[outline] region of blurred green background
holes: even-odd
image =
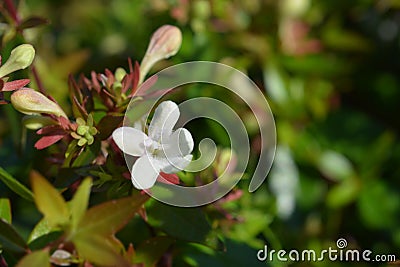
[[[275,249],[322,249],[333,246],[338,238],[346,238],[350,247],[371,250],[376,254],[394,254],[400,258],[400,146],[398,140],[400,129],[399,111],[400,89],[400,1],[396,0],[281,0],[235,0],[154,0],[144,1],[112,0],[69,0],[25,0],[19,4],[21,16],[40,16],[48,19],[50,24],[25,31],[25,37],[37,50],[36,64],[47,91],[66,107],[68,73],[88,75],[92,69],[101,72],[106,68],[113,70],[119,66],[127,67],[127,57],[140,61],[153,31],[164,23],[178,26],[183,31],[183,44],[177,55],[167,61],[159,62],[154,71],[172,64],[195,60],[207,60],[225,63],[246,72],[265,94],[275,116],[278,138],[276,160],[268,178],[261,188],[253,194],[247,192],[246,181],[242,181],[243,196],[235,201],[224,204],[224,208],[236,218],[236,222],[219,217],[214,226],[227,240],[228,253],[214,252],[188,245],[175,262],[194,262],[203,266],[241,266],[247,263],[257,264],[255,253],[266,244]],[[0,163],[11,172],[21,177],[27,168],[21,166],[36,165],[41,153],[28,148],[15,155],[16,144],[22,131],[17,124],[7,122],[21,118],[6,106],[0,109]],[[24,204],[12,203],[21,229],[37,221],[38,214],[33,214]],[[297,264],[304,266],[371,266],[367,263],[326,262]],[[220,96],[221,92],[204,89],[196,95]],[[179,95],[183,99],[194,95],[190,92]],[[256,146],[257,133],[251,139]],[[6,190],[0,183],[0,193]],[[281,263],[266,263],[277,266]]]

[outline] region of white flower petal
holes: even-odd
[[[149,126],[148,133],[149,131],[149,137],[156,141],[160,140],[162,136],[169,136],[172,132],[172,130],[179,118],[180,114],[177,104],[171,101],[165,101],[161,103],[156,109],[152,120]]]
[[[115,142],[122,151],[127,154],[134,156],[139,156],[143,155],[144,151],[144,140],[148,138],[146,134],[139,130],[131,127],[121,127],[114,130],[114,131],[112,135]]]
[[[155,163],[153,159],[146,155],[143,156],[137,159],[132,168],[131,175],[131,179],[133,184],[135,188],[140,189],[146,189],[150,188],[154,185],[156,181],[160,171],[158,167]]]
[[[168,137],[162,139],[162,143],[163,143],[162,147],[164,150],[165,155],[167,158],[174,157],[183,157],[191,153],[193,149],[194,145],[193,139],[191,133],[186,129],[184,128],[180,128],[175,131]]]
[[[189,164],[192,160],[193,155],[187,155],[184,157],[178,157],[164,158],[158,159],[158,163],[157,164],[161,167],[161,171],[167,173],[176,173],[185,169]]]

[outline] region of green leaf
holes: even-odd
[[[85,147],[85,149],[78,155],[76,159],[75,158],[72,164],[72,167],[78,167],[85,166],[91,163],[97,157],[99,152],[101,148],[101,143],[99,142],[94,142],[92,145]]]
[[[28,238],[28,244],[32,241],[38,238],[51,232],[53,229],[49,224],[47,220],[45,219],[41,219],[36,225],[30,234],[30,235]]]
[[[4,182],[4,184],[8,187],[14,192],[23,198],[30,201],[33,201],[33,195],[31,191],[18,181],[18,180],[13,177],[2,168],[0,166],[0,180]]]
[[[9,224],[9,223],[2,219],[0,219],[0,243],[4,249],[15,252],[21,252],[25,251],[26,247],[26,244],[24,240],[13,227],[13,226]]]
[[[129,263],[120,255],[112,244],[107,238],[101,237],[97,235],[82,235],[78,238],[74,239],[74,244],[80,256],[86,260],[92,263],[98,264],[102,266],[113,266],[130,267]]]
[[[3,219],[10,224],[11,224],[12,220],[11,208],[9,199],[3,198],[1,199],[0,200],[0,219]]]
[[[152,238],[145,241],[137,247],[136,252],[134,259],[134,263],[143,263],[146,267],[155,266],[158,261],[175,241],[174,239],[164,236],[159,236]]]
[[[18,263],[15,267],[28,267],[37,266],[46,267],[50,267],[50,259],[49,252],[46,250],[39,250],[41,251],[36,251],[27,255],[20,261]]]
[[[67,205],[60,193],[42,176],[34,170],[31,174],[31,181],[34,194],[35,198],[35,202],[40,212],[44,215],[50,226],[62,226],[68,223],[69,217],[69,210]]]
[[[176,238],[192,242],[207,244],[207,237],[211,230],[211,228],[201,208],[184,208],[171,206],[157,202],[153,202],[152,205],[147,208],[148,222],[153,226],[160,228],[169,235]]]
[[[64,233],[63,231],[52,231],[52,232],[42,235],[31,242],[28,245],[31,250],[37,250],[45,248],[45,247],[59,239]]]
[[[76,234],[81,235],[81,234],[90,235],[97,235],[108,236],[114,234],[127,223],[147,200],[148,196],[139,194],[135,196],[113,200],[93,207],[88,210],[78,225]]]
[[[326,201],[328,206],[335,208],[341,207],[349,204],[354,201],[357,197],[359,193],[360,186],[358,181],[355,179],[346,179],[339,184],[334,186],[329,192],[327,196],[327,200]]]
[[[376,180],[363,184],[360,196],[357,203],[360,214],[365,226],[375,229],[383,229],[385,228],[390,229],[398,225],[398,213],[400,206],[400,198],[397,192],[388,187],[383,181]]]
[[[92,180],[90,178],[86,178],[80,185],[74,196],[70,202],[70,208],[72,223],[72,227],[75,228],[83,216],[88,206],[89,198],[92,184]]]

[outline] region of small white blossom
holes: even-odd
[[[171,101],[163,101],[156,109],[152,120],[148,128],[148,135],[144,130],[132,127],[121,127],[116,129],[113,133],[113,139],[120,149],[125,153],[132,156],[139,157],[135,162],[131,170],[131,177],[133,185],[139,189],[147,189],[152,187],[155,183],[160,172],[169,173],[175,173],[181,171],[191,162],[192,158],[191,154],[194,144],[192,136],[188,130],[180,127],[173,132],[173,128],[179,119],[180,113],[177,104]]]

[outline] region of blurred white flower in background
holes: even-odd
[[[291,153],[289,148],[285,146],[277,146],[276,153],[273,167],[271,171],[269,182],[270,187],[277,199],[277,211],[279,218],[286,219],[290,217],[294,211],[295,207],[295,202],[296,192],[298,188],[299,180],[299,172],[292,157]]]

